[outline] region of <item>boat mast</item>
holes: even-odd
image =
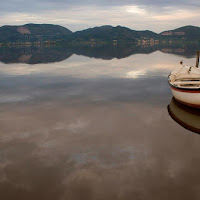
[[[197,50],[196,59],[196,65],[197,69],[199,66],[199,56],[200,52],[198,51]]]

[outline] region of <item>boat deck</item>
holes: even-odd
[[[192,88],[190,89],[195,88],[200,88],[200,79],[192,79],[194,80],[188,79],[182,79],[184,80],[178,79],[180,80],[170,81],[169,81],[171,84],[177,87],[186,88]]]

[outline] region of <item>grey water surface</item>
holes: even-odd
[[[168,113],[167,106],[171,103],[172,95],[166,79],[168,74],[178,66],[181,59],[188,65],[195,65],[195,50],[191,51],[183,48],[150,48],[120,47],[99,48],[91,47],[85,48],[45,47],[9,47],[0,49],[0,199],[5,200],[123,200],[193,200],[200,199],[200,135],[184,128],[172,119]]]

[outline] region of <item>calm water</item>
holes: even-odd
[[[173,103],[172,96],[167,80],[168,73],[177,67],[181,60],[190,65],[195,65],[195,49],[173,48],[166,47],[158,49],[154,47],[143,48],[128,47],[90,48],[66,48],[62,47],[32,48],[0,48],[0,172],[0,199],[5,200],[41,200],[134,200],[175,200],[182,199],[193,200],[200,199],[200,135],[184,128],[170,117],[167,108],[171,101],[171,109],[178,110]],[[198,126],[198,114],[192,117],[186,114],[178,116],[187,116],[184,123],[192,126]],[[189,124],[196,120],[196,124]]]

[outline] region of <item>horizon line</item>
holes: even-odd
[[[86,30],[98,27],[109,26],[114,27],[118,27],[118,26],[122,27],[127,28],[133,31],[150,31],[157,34],[160,34],[164,32],[169,31],[176,30],[176,29],[190,26],[200,28],[199,26],[193,25],[186,25],[182,26],[172,29],[163,31],[158,33],[148,29],[138,30],[129,28],[129,27],[118,25],[117,26],[107,25],[96,26],[80,30],[75,31],[71,31],[70,29],[65,26],[58,24],[42,23],[30,23],[32,22],[21,25],[4,25],[0,26],[0,28],[6,26],[23,26],[31,24],[38,25],[55,25],[63,27],[67,29],[73,33]]]

